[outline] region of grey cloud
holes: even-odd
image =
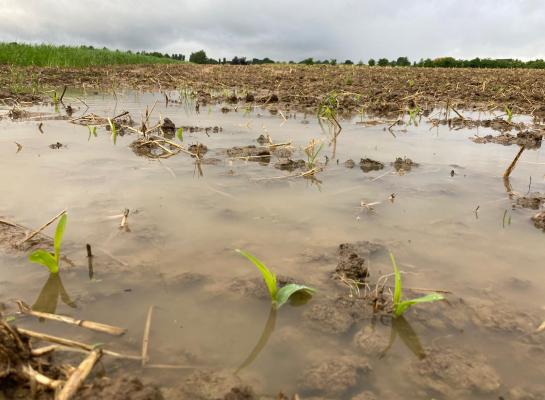
[[[118,1],[92,0],[84,2],[73,0],[0,0],[0,40],[7,41],[13,40],[65,44],[86,44],[136,50],[140,49],[187,53],[203,48],[210,56],[221,57],[244,56],[269,57],[280,60],[299,60],[306,57],[365,60],[369,58],[407,56],[412,59],[452,55],[456,57],[516,57],[525,59],[545,57],[545,4],[540,0],[414,0],[410,1],[346,0],[329,1],[317,0],[279,0],[273,1],[251,0],[192,0]]]

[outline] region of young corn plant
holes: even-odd
[[[60,248],[66,225],[67,219],[67,214],[63,214],[59,220],[56,229],[54,237],[54,254],[52,254],[47,251],[43,249],[38,249],[29,255],[29,259],[31,262],[39,264],[49,269],[52,274],[56,274],[59,272]]]
[[[411,108],[408,110],[409,116],[409,120],[408,125],[415,124],[413,125],[418,126],[417,119],[418,116],[420,115],[421,111],[420,107],[417,104],[415,108]]]
[[[89,135],[88,140],[89,142],[92,136],[97,137],[97,127],[95,126],[87,125],[89,131]]]
[[[507,106],[505,106],[505,110],[507,117],[507,122],[510,123],[512,122],[513,114],[512,110]]]
[[[177,138],[181,141],[179,142],[183,142],[183,128],[181,127],[179,127],[176,132],[176,134]]]
[[[393,254],[390,252],[390,258],[394,268],[395,282],[394,294],[393,299],[393,311],[396,318],[401,316],[411,307],[416,304],[434,302],[444,300],[444,296],[437,293],[432,293],[425,296],[414,299],[408,300],[401,300],[402,296],[402,288],[401,275],[398,268]]]
[[[110,128],[110,129],[112,133],[112,137],[114,145],[116,144],[117,134],[117,129],[115,123],[109,118],[108,117],[108,121]]]
[[[322,151],[324,144],[319,142],[314,139],[311,139],[309,143],[305,148],[304,151],[307,156],[307,166],[309,170],[314,168],[316,164],[316,159],[321,151]]]
[[[266,285],[274,308],[278,309],[290,299],[290,297],[297,293],[301,293],[306,295],[311,296],[315,293],[315,289],[309,287],[304,285],[294,284],[288,284],[278,289],[276,275],[269,270],[261,261],[251,254],[239,249],[234,250],[249,260],[260,272]]]

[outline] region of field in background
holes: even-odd
[[[100,49],[84,46],[79,47],[57,46],[43,44],[39,45],[35,45],[12,43],[0,43],[0,64],[24,66],[57,67],[78,67],[99,66],[119,64],[154,64],[177,63],[178,61],[169,58],[146,55],[116,50]]]

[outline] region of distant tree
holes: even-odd
[[[376,65],[376,61],[372,58],[370,60],[369,58],[368,65],[370,66],[374,66]]]
[[[377,65],[382,67],[384,66],[388,66],[389,64],[389,63],[388,59],[384,58],[380,58],[378,61]]]
[[[409,57],[398,57],[397,62],[396,60],[396,65],[399,66],[404,67],[411,66],[411,64],[408,58]]]
[[[351,60],[347,59],[344,63],[346,65],[352,65],[354,64]]]
[[[209,61],[208,60],[207,56],[204,50],[201,50],[190,54],[189,61],[198,64],[205,64]]]
[[[299,64],[310,65],[316,64],[315,63],[315,62],[312,57],[308,57],[310,58],[307,58],[299,62]]]
[[[337,65],[337,60],[335,59],[331,59],[330,61],[330,65]]]

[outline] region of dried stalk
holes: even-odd
[[[53,223],[53,222],[64,214],[65,214],[67,210],[65,208],[64,210],[54,217],[52,219],[42,226],[37,230],[33,232],[15,245],[18,247],[22,245],[22,244],[31,239],[42,231],[47,227]]]
[[[149,359],[148,357],[149,339],[150,334],[152,317],[153,313],[153,306],[150,306],[148,312],[144,330],[144,332],[142,344],[142,354],[141,358],[142,362],[142,366],[145,366],[147,362]]]
[[[48,342],[55,343],[68,347],[80,349],[84,350],[89,352],[95,350],[94,346],[80,342],[64,338],[41,333],[29,330],[22,328],[17,328],[18,333],[25,336],[39,340]],[[118,358],[130,359],[135,360],[141,360],[141,357],[139,356],[124,355],[119,353],[108,350],[102,349],[103,354]]]
[[[21,368],[21,373],[29,379],[47,387],[53,390],[55,390],[61,386],[62,381],[58,380],[54,380],[36,371],[29,365],[23,365]]]
[[[116,336],[120,336],[126,333],[126,329],[96,322],[83,320],[78,320],[68,316],[65,316],[36,311],[32,310],[30,306],[19,300],[16,302],[19,307],[20,312],[24,314],[36,317],[78,326],[95,331],[105,333]]]
[[[506,170],[503,176],[505,178],[503,179],[508,179],[511,173],[515,167],[518,161],[525,149],[525,146],[523,145],[517,154],[514,159]]]
[[[95,349],[83,360],[74,372],[73,372],[56,399],[57,400],[68,400],[72,398],[76,393],[79,388],[83,383],[92,370],[97,361],[99,360],[102,355],[102,351],[99,349]]]

